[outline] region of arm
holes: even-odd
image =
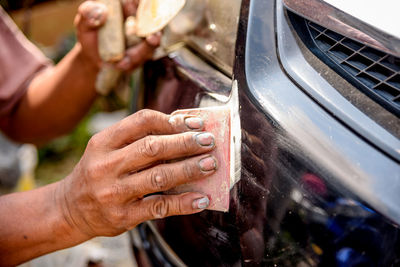
[[[59,182],[34,190],[21,193],[14,193],[0,197],[0,212],[2,215],[0,221],[0,255],[1,261],[0,266],[13,266],[24,261],[31,259],[43,254],[63,248],[69,247],[85,240],[84,236],[79,237],[71,226],[66,223],[62,213],[60,196],[59,192]]]
[[[214,139],[212,134],[201,132],[203,123],[199,119],[182,117],[178,115],[173,117],[153,111],[141,111],[96,135],[91,139],[82,158],[69,176],[62,181],[31,191],[12,194],[0,197],[0,266],[12,266],[50,252],[75,245],[97,236],[112,236],[120,234],[147,220],[162,218],[167,216],[197,213],[205,209],[209,202],[207,197],[198,193],[186,193],[178,195],[163,195],[154,193],[165,191],[178,185],[206,177],[214,173],[217,165],[216,158],[204,154],[214,149]],[[165,161],[193,156],[193,157],[170,163],[158,164]]]
[[[75,21],[77,30],[78,42],[59,64],[37,74],[30,83],[17,109],[7,121],[7,123],[2,123],[2,130],[14,139],[24,142],[39,143],[63,134],[71,130],[86,113],[96,97],[96,92],[94,86],[97,74],[101,65],[97,50],[97,29],[105,22],[107,13],[103,4],[87,1],[80,6]],[[149,59],[160,40],[159,36],[152,36],[137,46],[128,50],[124,59],[118,66],[123,70],[130,70]]]
[[[87,63],[83,57],[81,45],[77,44],[72,50],[57,66],[46,69],[37,75],[30,84],[17,109],[10,119],[8,125],[3,130],[14,139],[23,142],[40,143],[44,141],[63,134],[71,130],[87,111],[92,103],[96,96],[94,85],[98,69],[96,66]]]

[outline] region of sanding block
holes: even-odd
[[[215,138],[215,148],[210,154],[214,156],[217,160],[218,164],[216,172],[207,178],[179,186],[167,192],[174,194],[188,192],[198,192],[207,195],[210,200],[210,206],[206,209],[227,212],[229,209],[229,197],[230,191],[231,169],[231,115],[230,106],[225,106],[209,107],[205,108],[178,110],[171,114],[174,115],[191,115],[202,118],[204,122],[204,130],[213,134]]]
[[[140,0],[137,12],[136,17],[131,16],[124,20],[122,8],[120,0],[97,0],[107,6],[108,14],[106,22],[100,29],[98,35],[98,46],[100,58],[106,63],[98,74],[95,86],[96,90],[99,94],[106,95],[115,87],[122,73],[122,72],[114,68],[112,64],[122,59],[124,55],[126,45],[133,46],[141,42],[143,38],[162,30],[179,12],[185,4],[187,0]]]

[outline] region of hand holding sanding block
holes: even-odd
[[[125,50],[125,45],[133,46],[139,43],[142,39],[163,29],[178,13],[183,7],[186,1],[184,0],[140,0],[137,12],[137,17],[130,16],[125,23],[125,28],[122,9],[121,0],[97,0],[107,6],[108,14],[106,22],[100,29],[98,35],[98,46],[100,58],[107,63],[115,63],[123,58]],[[117,83],[122,73],[122,72],[114,68],[112,64],[106,64],[100,71],[97,77],[95,87],[97,92],[106,96]]]
[[[218,164],[216,172],[207,178],[179,186],[167,192],[169,193],[199,192],[208,196],[210,200],[210,206],[206,209],[227,212],[229,208],[230,180],[231,171],[230,164],[231,118],[230,110],[229,106],[221,106],[219,107],[202,108],[196,109],[178,110],[171,114],[174,115],[191,115],[202,118],[204,122],[204,130],[213,134],[215,138],[215,149],[210,154],[217,158]]]

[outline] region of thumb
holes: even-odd
[[[76,15],[74,23],[78,31],[84,32],[91,31],[96,29],[105,23],[107,16],[107,7],[103,4],[98,2],[92,1],[85,1],[79,6],[77,15]]]

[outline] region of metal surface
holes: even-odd
[[[165,41],[168,43],[178,40],[183,40],[194,50],[206,58],[226,74],[230,76],[232,73],[232,69],[234,58],[234,50],[236,38],[236,34],[241,0],[217,0],[219,1],[210,0],[206,1],[202,0],[188,0],[187,4],[177,17],[172,21],[167,29],[169,35],[168,38],[173,40]],[[229,6],[229,10],[225,9]]]
[[[145,74],[149,75],[146,79],[147,102],[145,107],[155,109],[165,112],[181,108],[226,104],[230,98],[232,81],[222,73],[217,71],[199,57],[183,47],[175,52],[168,57],[145,68]],[[161,236],[167,243],[188,266],[231,266],[236,262],[240,262],[240,253],[239,244],[235,236],[227,237],[234,228],[232,224],[226,223],[221,227],[220,223],[231,216],[227,213],[204,211],[199,219],[195,216],[175,217],[155,222]],[[166,253],[163,257],[157,256],[164,250],[160,244],[160,238],[146,231],[142,235],[148,257],[144,257],[137,247],[139,258],[139,266],[146,266],[146,259],[157,263],[152,266],[161,266],[175,265],[172,261],[167,259]],[[232,127],[237,130],[239,126],[239,132],[234,135],[238,140],[234,142],[240,145],[240,122]],[[204,216],[213,216],[208,220],[204,221]],[[204,223],[208,225],[206,230],[197,231],[203,229]],[[196,243],[194,248],[190,242]],[[151,80],[156,87],[152,87]],[[239,105],[236,98],[235,105]],[[169,100],[169,95],[174,98]],[[183,249],[177,249],[178,245]],[[158,101],[153,102],[154,98]],[[161,226],[165,223],[165,227]]]
[[[195,83],[201,88],[208,92],[222,102],[225,103],[227,102],[231,91],[231,79],[226,76],[220,72],[217,71],[208,64],[203,60],[191,52],[186,48],[182,47],[168,56],[175,62],[178,67],[178,71],[185,76]]]
[[[279,57],[283,66],[290,76],[319,103],[342,121],[349,127],[383,150],[394,158],[400,161],[400,140],[392,135],[358,109],[347,100],[334,88],[325,80],[321,76],[315,69],[308,64],[299,48],[286,20],[281,0],[277,0],[277,16],[276,20],[277,32],[277,41]]]
[[[308,19],[329,29],[367,45],[371,46],[377,49],[396,56],[400,57],[400,41],[399,37],[394,36],[378,29],[372,25],[366,23],[340,10],[321,0],[283,0],[284,4],[287,8],[295,13]],[[318,9],[318,13],[314,11]],[[388,6],[387,8],[392,8]]]
[[[256,0],[251,7],[246,50],[246,77],[249,89],[263,109],[275,119],[279,125],[299,142],[302,152],[312,156],[313,160],[320,163],[332,173],[335,181],[345,186],[372,206],[390,218],[400,223],[400,198],[399,189],[396,185],[400,185],[400,165],[386,156],[364,141],[337,121],[322,109],[305,94],[287,77],[281,71],[277,58],[275,45],[271,45],[272,40],[275,40],[275,31],[270,27],[271,23],[266,18],[266,14],[261,11],[269,8]]]
[[[191,216],[176,216],[154,222],[162,238],[187,266],[358,266],[394,266],[400,262],[399,247],[398,208],[399,198],[395,194],[399,189],[399,165],[346,127],[317,103],[284,73],[278,59],[275,22],[275,0],[243,0],[235,57],[234,76],[238,86],[241,135],[241,178],[232,189],[229,213],[206,211]],[[157,109],[165,112],[179,108],[196,107],[205,103],[219,103],[218,98],[225,99],[224,87],[215,87],[216,83],[201,79],[201,71],[191,71],[196,66],[182,62],[183,56],[154,62],[145,71],[147,82],[147,107]],[[150,257],[160,252],[160,246],[153,239],[153,234],[140,236],[147,243]],[[165,260],[158,265],[167,266],[174,264]],[[220,97],[211,97],[211,93]]]

